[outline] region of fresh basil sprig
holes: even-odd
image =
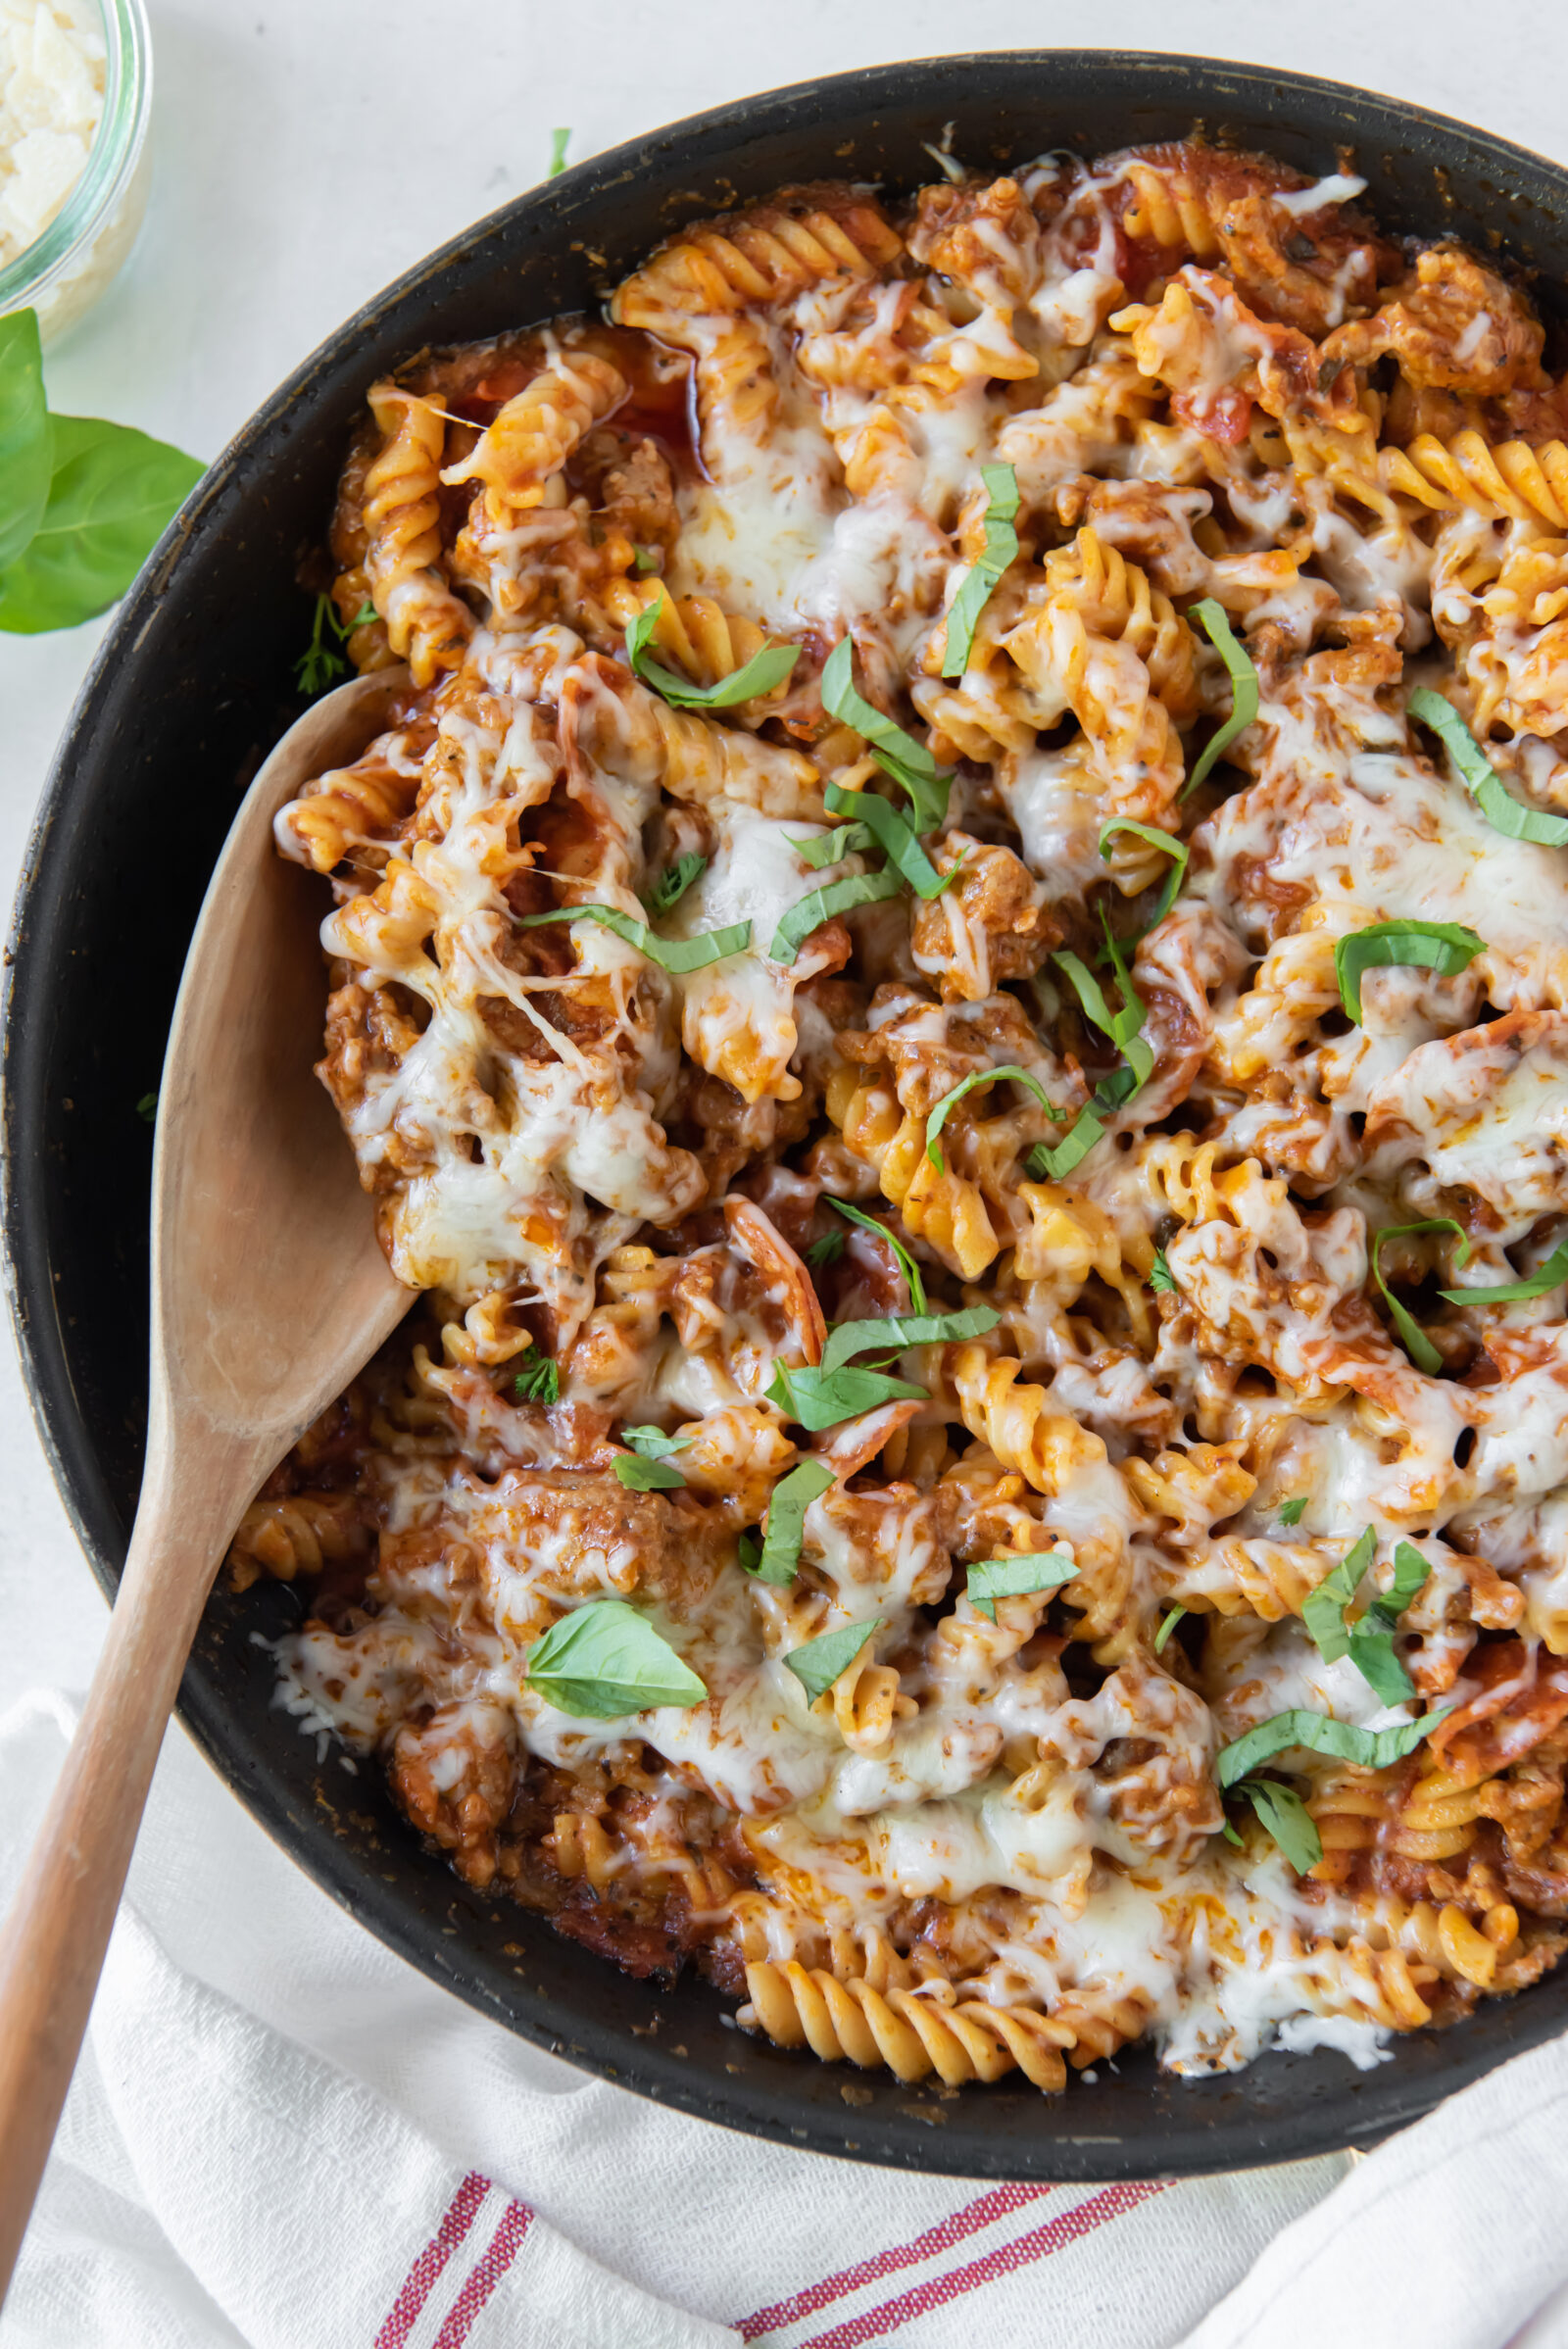
[[[1179,1622],[1188,1614],[1189,1610],[1182,1604],[1175,1604],[1168,1611],[1160,1623],[1152,1643],[1152,1651],[1156,1656],[1161,1653]]]
[[[1499,1305],[1538,1299],[1568,1280],[1568,1242],[1564,1242],[1549,1255],[1535,1274],[1510,1283],[1473,1286],[1438,1292],[1448,1301],[1464,1305],[1477,1304]]]
[[[617,908],[588,904],[523,917],[516,924],[521,928],[588,920],[607,928],[669,973],[684,975],[745,951],[750,946],[752,925],[749,921],[707,932],[685,941],[666,941],[656,936],[645,925]]]
[[[1207,597],[1193,607],[1187,617],[1199,621],[1220,655],[1230,676],[1233,692],[1232,712],[1205,746],[1178,797],[1184,799],[1197,789],[1225,749],[1256,717],[1259,704],[1259,679],[1253,662],[1233,632],[1223,608],[1213,599]]]
[[[660,916],[671,910],[707,868],[708,858],[697,852],[685,852],[665,868],[644,894],[643,901],[653,914]]]
[[[1292,1708],[1258,1724],[1219,1752],[1214,1766],[1218,1785],[1226,1789],[1283,1751],[1296,1745],[1365,1768],[1382,1768],[1408,1755],[1454,1709],[1450,1706],[1412,1721],[1375,1732],[1307,1708]]]
[[[1443,695],[1423,686],[1409,693],[1407,710],[1440,736],[1488,823],[1503,836],[1537,845],[1558,847],[1568,844],[1568,817],[1532,808],[1512,796],[1452,705]]]
[[[968,1565],[966,1577],[966,1593],[975,1610],[996,1622],[996,1600],[1000,1597],[1028,1594],[1058,1588],[1074,1578],[1078,1571],[1072,1551],[1063,1545],[1047,1552],[1001,1556]]]
[[[1388,1592],[1375,1592],[1364,1613],[1353,1621],[1342,1616],[1344,1642],[1334,1652],[1347,1653],[1363,1678],[1385,1703],[1392,1706],[1413,1700],[1417,1691],[1402,1662],[1395,1652],[1393,1642],[1398,1620],[1426,1582],[1431,1570],[1429,1562],[1409,1542],[1399,1542],[1396,1551],[1394,1578]],[[1362,1542],[1370,1543],[1370,1528]]]
[[[1299,1523],[1307,1505],[1308,1495],[1300,1494],[1292,1497],[1281,1504],[1276,1512],[1279,1522],[1284,1525],[1294,1527]]]
[[[815,889],[792,905],[780,922],[767,949],[770,959],[785,966],[794,962],[802,945],[812,932],[837,914],[898,896],[902,881],[896,872],[884,871],[879,873],[850,876]]]
[[[696,686],[649,658],[646,650],[662,610],[666,591],[662,586],[658,598],[641,610],[625,633],[626,659],[634,673],[673,708],[699,710],[729,708],[773,690],[787,679],[799,656],[800,647],[764,646],[742,667],[708,687]]]
[[[1445,977],[1461,973],[1477,954],[1488,951],[1485,940],[1465,926],[1402,918],[1377,922],[1346,934],[1338,941],[1334,954],[1342,1004],[1348,1016],[1357,1025],[1363,1024],[1360,984],[1363,973],[1371,967],[1405,965],[1428,967]]]
[[[630,1458],[617,1457],[612,1464],[617,1479],[627,1490],[644,1491],[684,1489],[685,1479],[670,1463],[669,1454],[688,1448],[692,1437],[673,1437],[653,1426],[623,1427],[620,1438],[635,1456]]]
[[[1125,818],[1112,818],[1102,827],[1099,846],[1102,858],[1108,859],[1112,838],[1119,833],[1132,834],[1172,858],[1171,867],[1153,911],[1142,935],[1157,927],[1169,912],[1179,892],[1189,860],[1189,846],[1161,828]]]
[[[914,1313],[923,1315],[928,1307],[922,1275],[916,1260],[886,1223],[849,1202],[830,1196],[826,1202],[849,1221],[883,1241],[890,1247],[906,1280]],[[842,1235],[832,1235],[842,1241]],[[810,1261],[811,1251],[807,1252]]]
[[[1019,540],[1014,526],[1020,502],[1015,470],[1011,464],[983,465],[980,474],[990,496],[984,515],[984,549],[978,560],[967,571],[947,615],[946,649],[942,668],[944,680],[961,679],[967,666],[976,623],[995,587],[1019,553]]]
[[[0,577],[0,630],[28,634],[72,627],[103,611],[124,594],[170,519],[206,468],[177,450],[130,428],[97,420],[52,416],[52,465],[48,498],[41,520],[25,549]]]
[[[956,876],[956,869],[945,875],[937,871],[907,820],[886,801],[873,794],[845,790],[830,782],[823,797],[829,814],[852,817],[869,841],[882,849],[890,863],[922,900],[933,900],[942,894]]]
[[[1054,1122],[1066,1123],[1066,1114],[1052,1101],[1041,1080],[1031,1072],[1011,1063],[973,1071],[930,1110],[926,1124],[926,1156],[938,1172],[945,1172],[945,1162],[938,1139],[949,1116],[959,1101],[976,1088],[1004,1080],[1020,1084],[1033,1093]]]
[[[1165,1252],[1161,1248],[1155,1250],[1153,1262],[1150,1272],[1148,1286],[1157,1294],[1178,1293],[1178,1285],[1170,1269]]]
[[[869,1352],[882,1353],[888,1360],[911,1346],[967,1340],[986,1334],[1001,1319],[993,1307],[979,1305],[948,1313],[885,1317],[839,1323],[829,1335],[819,1365],[796,1368],[778,1362],[766,1394],[793,1423],[816,1432],[893,1399],[927,1399],[925,1388],[887,1376],[883,1369],[858,1366],[854,1357]]]
[[[318,695],[336,677],[346,673],[348,664],[325,639],[328,628],[340,645],[362,626],[374,624],[378,616],[372,604],[365,603],[347,621],[339,620],[331,598],[323,593],[316,595],[312,633],[306,652],[295,664],[296,684],[301,695],[309,698]]]
[[[758,1580],[780,1586],[789,1585],[797,1575],[807,1508],[836,1482],[832,1468],[818,1460],[803,1460],[774,1487],[768,1505],[762,1542],[754,1561],[741,1560]]]
[[[561,1617],[531,1647],[524,1684],[560,1711],[578,1718],[618,1719],[664,1705],[688,1709],[707,1700],[706,1685],[638,1610],[616,1598],[589,1602]]]
[[[939,768],[931,753],[858,694],[854,685],[853,647],[847,636],[835,647],[822,671],[821,694],[824,710],[864,739],[875,760],[907,792],[913,808],[916,831],[923,834],[937,828],[946,819],[953,770]]]
[[[559,1402],[560,1391],[559,1367],[555,1360],[545,1355],[531,1343],[514,1361],[514,1394],[520,1400],[551,1405]]]
[[[551,179],[561,174],[566,169],[566,150],[571,134],[570,126],[552,128],[550,158],[546,176]]]
[[[1441,1231],[1452,1233],[1458,1241],[1454,1263],[1461,1269],[1470,1255],[1470,1247],[1461,1227],[1453,1218],[1435,1218],[1400,1226],[1384,1227],[1374,1235],[1370,1256],[1372,1275],[1386,1301],[1401,1341],[1413,1364],[1429,1376],[1437,1376],[1443,1368],[1443,1356],[1405,1306],[1393,1295],[1381,1268],[1381,1256],[1384,1245],[1391,1240],[1407,1235]]]
[[[801,1683],[812,1703],[824,1695],[884,1624],[881,1619],[869,1624],[852,1624],[809,1640],[785,1655],[782,1661]]]
[[[839,1323],[830,1331],[822,1351],[820,1369],[829,1376],[845,1363],[866,1352],[902,1351],[925,1345],[968,1341],[984,1335],[996,1327],[1001,1316],[992,1306],[982,1304],[936,1314],[889,1315]]]
[[[1320,1834],[1300,1796],[1278,1781],[1248,1779],[1235,1789],[1238,1795],[1247,1799],[1267,1833],[1298,1875],[1304,1875],[1322,1860],[1323,1850]]]

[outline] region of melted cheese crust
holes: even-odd
[[[1519,802],[1568,807],[1568,456],[1538,324],[1519,291],[1455,247],[1407,262],[1352,208],[1360,182],[1180,146],[931,186],[894,214],[855,187],[811,187],[685,233],[617,290],[611,316],[433,357],[373,389],[334,519],[338,600],[359,664],[410,663],[398,725],[281,813],[279,849],[332,877],[327,1082],[418,1315],[274,1477],[240,1529],[236,1573],[320,1574],[310,1615],[278,1650],[283,1697],[305,1728],[385,1757],[399,1801],[471,1882],[504,1887],[637,1973],[697,1962],[783,2043],[954,2080],[1019,2069],[1045,2088],[1147,2031],[1178,2073],[1238,2067],[1274,2042],[1377,2061],[1384,2037],[1531,1982],[1559,1955],[1568,1906],[1568,1338],[1563,1290],[1490,1305],[1568,1233],[1568,853],[1500,834],[1405,706],[1417,683],[1447,694]],[[948,883],[822,919],[789,960],[773,934],[808,891],[881,869],[862,839],[814,868],[831,787],[904,796],[820,695],[825,658],[848,635],[858,688],[954,773],[926,851]],[[901,1260],[829,1200],[874,1212],[918,1263],[933,1312],[989,1303],[996,1327],[894,1365],[918,1390],[810,1435],[772,1398],[776,1367],[815,1362],[826,1324],[911,1310]],[[557,1708],[526,1676],[536,1642],[564,1615],[606,1597],[631,1601],[704,1682],[705,1701],[604,1720]],[[1226,1817],[1213,1769],[1221,1745],[1293,1706],[1376,1731],[1443,1703],[1446,1728],[1385,1770],[1293,1747],[1271,1766],[1315,1821],[1324,1856],[1300,1876],[1246,1806]],[[1393,1706],[1306,1636],[1301,1607],[1368,1525],[1382,1591],[1404,1541],[1430,1569],[1396,1637],[1418,1697]],[[1035,1169],[1117,1061],[1054,954],[1095,965],[1106,925],[1127,940],[1150,1073],[1099,1100],[1103,1137],[1059,1177]],[[1485,944],[1461,971],[1376,966],[1347,1019],[1334,950],[1351,931],[1397,920],[1467,925]],[[783,686],[717,710],[673,706],[627,666],[625,629],[662,595],[651,654],[701,689],[781,640],[799,655]],[[1019,543],[949,678],[951,607],[986,544],[987,465],[1013,468]],[[742,1542],[801,1458],[828,1468],[788,1584],[747,1573]],[[1256,668],[1258,710],[1196,793],[1184,788],[1233,691],[1193,607],[1216,602]],[[750,923],[746,950],[673,973],[611,926],[531,919],[592,904],[676,942]],[[977,1608],[967,1568],[1059,1547],[1069,1581]],[[815,1702],[785,1657],[851,1625],[869,1641]],[[622,1429],[675,1435],[679,1489],[628,1490]],[[1437,1348],[1434,1375],[1406,1352],[1370,1258],[1380,1261]],[[954,1106],[934,1164],[926,1120],[962,1080],[1010,1067]],[[1156,920],[1168,856],[1129,823],[1180,839],[1181,887]],[[654,893],[683,856],[699,870],[674,904]],[[559,1400],[518,1372],[552,1359]]]

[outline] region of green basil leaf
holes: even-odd
[[[1408,1542],[1402,1541],[1396,1545],[1395,1576],[1388,1592],[1379,1594],[1373,1603],[1378,1610],[1389,1615],[1392,1621],[1397,1621],[1424,1586],[1432,1571],[1430,1561]]]
[[[1464,926],[1402,918],[1374,923],[1345,935],[1336,943],[1335,959],[1342,1003],[1347,1014],[1356,1025],[1362,1025],[1361,977],[1368,968],[1397,965],[1429,966],[1441,976],[1453,976],[1464,970],[1477,954],[1487,951],[1486,941]]]
[[[1000,1597],[1027,1594],[1060,1587],[1074,1578],[1078,1570],[1071,1550],[1061,1545],[1049,1552],[1007,1555],[968,1565],[965,1591],[976,1611],[996,1622],[995,1601]]]
[[[771,1494],[764,1527],[762,1543],[752,1571],[759,1580],[780,1586],[791,1584],[797,1574],[806,1509],[836,1482],[833,1470],[817,1460],[803,1460],[778,1483]]]
[[[654,574],[659,570],[661,558],[660,551],[635,546],[633,556],[633,567],[636,575],[643,576]]]
[[[752,1533],[744,1531],[738,1536],[738,1557],[740,1565],[749,1574],[755,1573],[761,1557],[761,1544]]]
[[[1026,1169],[1034,1179],[1059,1181],[1072,1171],[1103,1137],[1104,1129],[1092,1110],[1084,1109],[1060,1144],[1053,1146],[1042,1143],[1033,1148],[1026,1160]]]
[[[618,1719],[665,1705],[688,1709],[707,1700],[706,1686],[637,1609],[618,1599],[590,1601],[559,1619],[530,1649],[524,1683],[558,1710],[580,1718]]]
[[[880,1619],[870,1624],[853,1624],[823,1635],[791,1651],[781,1660],[801,1683],[812,1703],[821,1698],[884,1624]]]
[[[647,1459],[662,1459],[690,1445],[694,1439],[689,1436],[670,1436],[654,1425],[622,1427],[621,1442],[634,1452]]]
[[[551,133],[551,153],[546,176],[552,178],[562,173],[566,169],[566,148],[572,132],[568,126],[554,128]]]
[[[685,1489],[685,1478],[665,1460],[634,1456],[626,1457],[618,1456],[612,1462],[613,1473],[624,1488],[641,1492]]]
[[[1292,1789],[1272,1780],[1247,1780],[1237,1791],[1248,1799],[1263,1827],[1298,1875],[1304,1875],[1324,1857],[1320,1835],[1301,1798]]]
[[[898,874],[886,871],[874,874],[851,876],[812,891],[790,907],[775,932],[767,953],[773,961],[786,965],[793,962],[806,939],[819,926],[841,912],[896,897],[901,886]]]
[[[340,641],[346,632],[338,628],[330,599],[324,593],[316,596],[312,633],[307,649],[294,666],[298,693],[308,698],[318,695],[336,677],[345,673],[348,664],[324,640],[324,630],[329,623]]]
[[[1148,1284],[1156,1294],[1178,1293],[1178,1285],[1169,1267],[1163,1248],[1156,1249]]]
[[[96,419],[53,416],[52,475],[44,514],[24,553],[0,576],[0,629],[26,634],[73,626],[106,609],[125,592],[167,524],[206,468],[194,459],[136,430]]]
[[[856,818],[859,827],[883,850],[889,861],[921,899],[932,900],[941,894],[953,876],[938,873],[906,819],[886,801],[873,794],[844,790],[830,782],[824,794],[828,813]]]
[[[930,1344],[963,1342],[983,1335],[997,1326],[1001,1315],[991,1306],[979,1305],[944,1313],[882,1317],[840,1323],[828,1334],[819,1368],[827,1377],[858,1355],[872,1351],[888,1353]]]
[[[946,680],[961,679],[967,666],[976,623],[997,583],[1018,555],[1019,543],[1014,525],[1020,503],[1015,471],[1010,464],[985,465],[980,470],[990,498],[983,519],[985,533],[983,553],[966,572],[947,616],[946,650],[941,673]]]
[[[42,376],[41,348],[36,314],[28,308],[0,318],[0,574],[24,554],[44,517],[52,472],[52,436]]]
[[[842,825],[818,837],[799,839],[786,835],[802,863],[811,870],[819,870],[875,845],[871,832],[864,824],[854,823]]]
[[[885,1242],[891,1248],[906,1281],[914,1314],[924,1314],[928,1306],[920,1268],[909,1251],[885,1223],[851,1203],[830,1196],[827,1203],[851,1222]],[[835,1233],[836,1238],[842,1249],[844,1236]]]
[[[1041,1080],[1031,1072],[1012,1063],[977,1070],[961,1081],[929,1113],[926,1125],[926,1155],[937,1170],[945,1172],[945,1163],[938,1139],[949,1115],[957,1102],[973,1090],[1003,1080],[1020,1084],[1033,1093],[1054,1121],[1064,1124],[1067,1114],[1052,1101]]]
[[[1108,859],[1110,840],[1118,833],[1127,833],[1137,837],[1170,856],[1173,861],[1154,910],[1141,935],[1146,935],[1163,920],[1173,905],[1186,871],[1190,853],[1188,845],[1160,828],[1124,818],[1113,818],[1102,826],[1099,844],[1101,856]]]
[[[1320,1655],[1327,1661],[1336,1661],[1348,1652],[1350,1635],[1344,1618],[1376,1552],[1376,1535],[1369,1526],[1328,1576],[1304,1599],[1301,1610],[1302,1621]]]
[[[825,664],[820,683],[824,709],[865,740],[875,760],[910,795],[917,832],[926,833],[938,827],[946,818],[953,770],[938,767],[930,752],[857,693],[853,681],[853,647],[849,637],[842,638]]]
[[[708,858],[697,852],[685,852],[664,869],[644,896],[643,901],[653,914],[657,916],[669,912],[706,869]]]
[[[1421,686],[1408,695],[1407,710],[1441,736],[1457,769],[1491,826],[1508,838],[1555,848],[1568,844],[1568,817],[1539,810],[1514,799],[1452,705],[1443,695]]]
[[[793,1368],[777,1363],[766,1394],[789,1421],[815,1433],[897,1399],[928,1399],[928,1391],[917,1385],[891,1377],[881,1372],[848,1364],[827,1375],[818,1367]]]
[[[820,1269],[836,1261],[843,1255],[848,1237],[842,1232],[835,1230],[829,1232],[807,1248],[802,1260],[813,1269]]]
[[[1152,1642],[1152,1651],[1156,1656],[1160,1654],[1177,1625],[1190,1612],[1184,1605],[1176,1604],[1165,1614]]]
[[[730,708],[774,689],[788,677],[800,653],[800,647],[764,646],[743,667],[709,687],[696,686],[649,658],[646,651],[663,606],[664,590],[658,599],[641,611],[625,633],[626,658],[634,673],[673,708],[697,710]]]
[[[552,1405],[559,1401],[560,1390],[559,1368],[555,1360],[542,1354],[532,1343],[514,1362],[514,1393],[518,1399]]]
[[[1461,1304],[1504,1304],[1534,1300],[1547,1294],[1568,1279],[1568,1241],[1557,1248],[1535,1274],[1515,1282],[1495,1285],[1477,1285],[1466,1288],[1439,1292],[1446,1300]]]
[[[1276,1513],[1281,1524],[1294,1527],[1299,1523],[1307,1505],[1308,1495],[1303,1494],[1295,1496],[1281,1504]]]
[[[1396,1705],[1410,1701],[1415,1695],[1415,1688],[1404,1666],[1394,1650],[1392,1629],[1373,1608],[1349,1627],[1348,1651],[1352,1664],[1385,1704]]]
[[[1436,1231],[1452,1232],[1460,1243],[1454,1258],[1461,1269],[1471,1253],[1461,1226],[1451,1218],[1436,1218],[1404,1225],[1381,1228],[1374,1237],[1370,1253],[1371,1271],[1391,1313],[1399,1336],[1413,1364],[1429,1376],[1437,1376],[1443,1368],[1443,1355],[1400,1301],[1394,1297],[1381,1270],[1381,1253],[1385,1242],[1400,1236]]]
[[[1259,704],[1259,680],[1253,661],[1235,636],[1223,608],[1214,599],[1203,599],[1186,615],[1200,623],[1224,661],[1233,689],[1232,712],[1204,748],[1179,795],[1183,800],[1197,789],[1225,749],[1256,716]]]
[[[1238,1848],[1244,1848],[1243,1839],[1231,1822],[1227,1819],[1222,1826],[1221,1833],[1225,1840]]]
[[[1363,1767],[1381,1768],[1407,1755],[1454,1709],[1450,1706],[1415,1721],[1374,1732],[1310,1709],[1295,1708],[1267,1719],[1219,1751],[1214,1769],[1220,1787],[1229,1787],[1278,1753],[1297,1745]]]
[[[516,926],[526,928],[552,923],[589,920],[607,928],[666,971],[682,976],[747,950],[752,939],[750,921],[705,932],[687,941],[666,941],[654,935],[644,924],[614,907],[587,905],[522,917]]]
[[[150,1126],[156,1124],[159,1097],[158,1091],[154,1090],[142,1096],[135,1104],[136,1115]]]

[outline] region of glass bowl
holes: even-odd
[[[36,311],[43,341],[50,342],[74,323],[107,288],[131,251],[145,212],[150,165],[146,136],[152,98],[151,35],[142,0],[100,0],[106,50],[104,106],[84,171],[56,218],[15,261],[0,270],[0,315],[30,307]]]

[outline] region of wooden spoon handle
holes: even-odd
[[[0,1940],[0,2295],[10,2278],[78,2053],[165,1730],[220,1551],[238,1510],[231,1479],[207,1474],[187,1483],[175,1504],[172,1473],[158,1474],[151,1461],[124,1573],[84,1710]]]

